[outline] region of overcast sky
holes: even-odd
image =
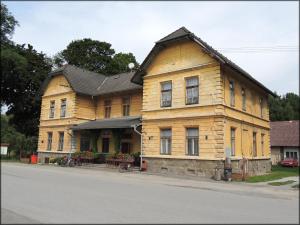
[[[299,93],[299,2],[133,2],[38,2],[4,2],[21,25],[16,28],[13,40],[17,43],[30,43],[34,48],[51,56],[65,48],[72,40],[86,38],[90,38],[111,43],[113,48],[118,52],[132,52],[140,63],[144,60],[156,41],[177,29],[184,26],[210,45],[217,49],[230,59],[237,64],[270,89],[280,94],[290,92]]]

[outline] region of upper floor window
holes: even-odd
[[[65,117],[66,115],[66,99],[62,99],[61,102],[61,111],[60,115],[61,117]]]
[[[262,156],[264,156],[264,138],[265,134],[261,134],[261,146]]]
[[[187,105],[192,104],[198,104],[199,100],[199,84],[198,77],[189,77],[191,78],[186,78],[186,103]]]
[[[236,129],[232,127],[231,130],[230,135],[231,133],[231,138],[230,136],[231,140],[231,156],[235,156],[235,138],[236,140],[235,135],[235,131]]]
[[[256,157],[257,155],[257,143],[256,136],[256,132],[253,132],[253,156]]]
[[[245,112],[246,110],[246,93],[244,88],[243,87],[241,91],[242,97],[242,108]]]
[[[52,145],[52,139],[53,133],[52,132],[48,132],[47,148],[48,151],[51,151]]]
[[[172,82],[170,81],[165,82],[161,83],[161,107],[169,107],[171,106],[172,98]]]
[[[172,134],[172,130],[170,129],[161,129],[160,134],[160,141],[161,143],[160,154],[171,154],[171,144]]]
[[[234,82],[232,81],[231,80],[229,84],[230,92],[230,106],[235,106],[235,95]]]
[[[55,108],[55,101],[53,100],[54,101],[50,101],[50,105],[49,118],[54,118]]]
[[[105,100],[104,103],[104,107],[105,113],[104,111],[105,117],[106,118],[110,118],[111,110],[111,100]]]
[[[58,151],[62,151],[63,150],[64,142],[64,132],[59,132],[59,138],[58,147]]]
[[[260,117],[263,118],[263,100],[262,96],[259,100],[260,108]]]
[[[130,97],[123,97],[122,101],[123,107],[123,116],[129,116],[130,112]]]
[[[187,155],[199,155],[199,132],[198,128],[187,128],[186,131],[186,151]]]

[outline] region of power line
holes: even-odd
[[[216,50],[229,53],[254,53],[273,52],[299,52],[299,46],[285,45],[276,45],[272,46],[254,46],[234,47],[220,48],[216,48]]]

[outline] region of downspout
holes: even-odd
[[[142,137],[142,133],[137,130],[136,128],[141,125],[142,125],[140,122],[139,124],[135,124],[131,126],[133,127],[135,132],[140,135],[141,139],[140,143],[141,141],[141,147],[140,162],[140,172],[142,169],[142,163],[143,149]]]

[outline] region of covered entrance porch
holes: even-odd
[[[141,151],[141,137],[138,132],[141,132],[141,117],[124,117],[118,118],[97,120],[91,121],[73,126],[71,129],[73,130],[73,139],[74,141],[73,146],[75,146],[75,152],[81,152],[90,151],[96,153],[101,153],[111,155],[118,153],[129,154],[133,154],[137,153]]]

